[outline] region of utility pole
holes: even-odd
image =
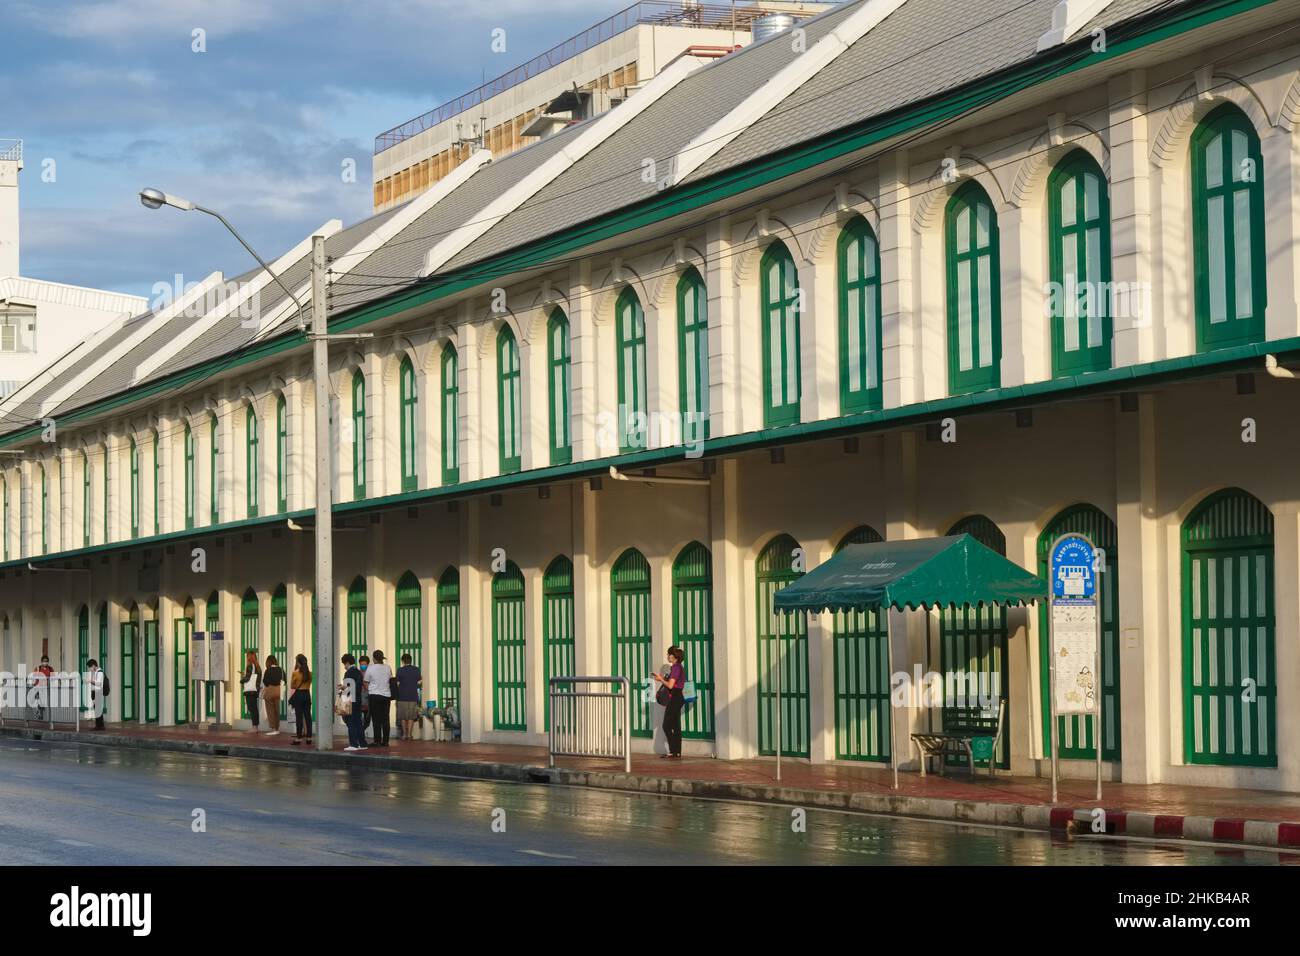
[[[332,537],[332,446],[329,416],[329,396],[325,240],[323,236],[312,236],[312,334],[315,417],[316,490],[315,499],[316,520],[315,535],[315,615],[316,641],[313,688],[315,696],[315,737],[318,750],[331,751],[334,720],[333,695],[329,688],[334,676]]]

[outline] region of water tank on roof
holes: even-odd
[[[751,31],[753,42],[757,42],[791,29],[795,23],[795,19],[792,15],[784,13],[771,13],[755,19],[752,22]]]

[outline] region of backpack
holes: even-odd
[[[103,671],[103,683],[102,692],[105,697],[109,695],[111,687],[109,678],[107,673]]]

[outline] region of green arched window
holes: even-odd
[[[350,585],[347,595],[347,650],[358,658],[367,652],[368,647],[367,624],[368,601],[365,577],[357,576]]]
[[[629,285],[620,293],[616,305],[619,446],[621,451],[632,451],[646,446],[647,414],[646,329],[643,309],[635,292]]]
[[[109,519],[110,481],[109,454],[107,444],[101,446],[101,460],[103,464],[103,543],[108,543],[110,526]]]
[[[448,567],[439,579],[437,587],[437,699],[440,703],[460,703],[460,608],[459,575],[456,567]]]
[[[692,267],[686,270],[679,279],[676,290],[678,329],[679,408],[682,416],[681,431],[683,441],[687,443],[707,439],[709,423],[709,360],[707,290],[703,280],[696,268]]]
[[[492,602],[493,671],[493,729],[498,730],[527,731],[527,690],[525,585],[522,573],[514,561],[507,561],[505,570],[495,574],[491,584]]]
[[[672,569],[672,640],[685,654],[686,679],[694,685],[696,703],[682,713],[682,734],[687,739],[714,739],[714,728],[716,688],[714,665],[713,589],[711,553],[704,545],[697,541],[684,547],[674,561]]]
[[[497,357],[498,441],[500,472],[505,474],[519,471],[521,466],[522,429],[521,422],[521,371],[518,344],[509,326],[503,325],[497,334]]]
[[[760,267],[761,283],[764,425],[775,426],[797,423],[800,419],[801,374],[800,361],[800,292],[795,264],[785,245],[778,241],[769,246],[762,258]]]
[[[633,688],[644,687],[652,668],[652,622],[651,573],[647,560],[639,550],[630,547],[619,556],[611,572],[612,655],[614,674],[627,677]],[[631,716],[631,732],[633,736],[651,737],[653,733],[650,702],[638,694],[634,699]]]
[[[152,498],[154,535],[161,533],[160,488],[161,477],[159,435],[156,429],[152,431],[152,471],[153,485]]]
[[[448,343],[443,349],[441,360],[442,484],[456,484],[459,480],[458,453],[459,396],[458,389],[458,356],[454,346]]]
[[[417,402],[418,398],[414,367],[409,356],[404,356],[399,368],[400,453],[401,475],[401,491],[414,491],[418,484],[418,447]]]
[[[241,651],[235,672],[241,673],[246,665],[248,652],[252,652],[261,666],[260,643],[260,609],[258,596],[255,590],[250,587],[244,592],[240,606],[240,621]],[[240,691],[241,716],[244,720],[250,717],[246,695]]]
[[[355,501],[366,498],[366,462],[367,452],[366,429],[366,386],[364,374],[358,369],[354,374],[352,380],[352,440],[353,494]]]
[[[412,665],[418,668],[422,666],[422,591],[419,580],[412,571],[406,571],[398,581],[395,589],[396,659],[393,665],[395,669],[401,666],[401,658],[403,654],[410,654],[412,658]]]
[[[82,483],[82,507],[83,547],[89,547],[91,543],[91,499],[91,476],[88,455],[84,450],[81,455]],[[5,490],[6,520],[5,524],[6,534],[6,559],[8,555],[8,519],[7,515],[8,501],[8,485],[6,480]]]
[[[779,534],[763,549],[756,562],[758,682],[758,742],[760,755],[776,754],[776,692],[779,679],[781,698],[780,745],[783,755],[808,757],[810,753],[811,725],[809,652],[806,612],[787,613],[776,611],[773,600],[775,593],[802,577],[805,571],[800,544],[789,534]]]
[[[838,302],[841,410],[846,413],[879,409],[882,404],[882,367],[880,259],[876,236],[864,218],[857,216],[849,221],[841,231],[837,244],[837,298]]]
[[[131,436],[129,445],[130,537],[135,538],[139,536],[140,526],[140,489],[141,473],[138,447],[135,438]]]
[[[219,458],[220,450],[218,417],[213,413],[210,418],[210,520],[212,524],[218,524],[220,520],[220,503]]]
[[[287,511],[288,456],[287,437],[287,402],[283,393],[278,393],[276,404],[276,483],[277,511],[282,514]]]
[[[253,405],[249,404],[246,411],[246,489],[247,517],[256,517],[259,512],[259,498],[258,489],[260,477],[259,468],[259,448],[260,444],[258,419]]]
[[[1189,515],[1182,527],[1183,732],[1185,760],[1191,764],[1276,767],[1278,763],[1277,726],[1278,680],[1275,649],[1274,520],[1269,508],[1245,491],[1234,488],[1212,494]]]
[[[547,326],[548,348],[548,392],[550,455],[550,464],[566,464],[572,461],[571,416],[570,403],[571,361],[569,323],[563,310],[557,307],[552,312]]]
[[[1209,113],[1191,137],[1191,158],[1195,307],[1198,350],[1262,341],[1265,332],[1264,321],[1267,295],[1265,271],[1263,169],[1259,136],[1250,120],[1236,106],[1226,104]]]
[[[543,579],[543,608],[542,612],[544,664],[544,729],[550,729],[550,681],[553,677],[577,674],[573,567],[570,559],[562,555],[555,558],[546,569]],[[564,684],[563,689],[572,690],[572,685]]]
[[[1048,199],[1050,294],[1053,376],[1058,376],[1105,369],[1111,366],[1112,313],[1111,306],[1110,224],[1107,183],[1097,162],[1085,150],[1075,150],[1053,169],[1047,183]]]
[[[836,759],[885,763],[889,761],[892,741],[888,636],[888,609],[835,610],[832,615],[834,666]],[[862,525],[852,530],[841,539],[836,548],[837,552],[849,545],[874,543],[883,540],[873,527]]]
[[[40,516],[41,554],[48,553],[49,524],[48,515],[48,492],[46,470],[43,464],[39,464],[38,469],[41,504]]]
[[[949,371],[949,392],[957,394],[998,387],[1000,382],[1001,341],[998,236],[996,217],[988,196],[977,183],[969,182],[958,190],[949,201],[946,212],[947,306]]]
[[[196,519],[197,472],[196,453],[196,443],[191,427],[187,422],[184,428],[183,440],[184,444],[184,516],[185,526],[187,530],[194,528]],[[87,545],[89,544],[87,531]]]

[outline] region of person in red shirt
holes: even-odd
[[[680,647],[673,646],[668,649],[667,654],[670,667],[666,676],[655,673],[650,674],[654,680],[663,685],[662,689],[668,690],[668,699],[663,704],[665,710],[662,726],[668,743],[669,753],[663,756],[670,758],[681,758],[681,712],[684,705],[684,687],[686,679],[684,665],[684,653]]]
[[[53,669],[50,665],[48,656],[43,655],[39,666],[30,675],[31,686],[36,689],[35,701],[37,721],[43,720],[45,705],[49,698],[50,679],[53,673]]]

